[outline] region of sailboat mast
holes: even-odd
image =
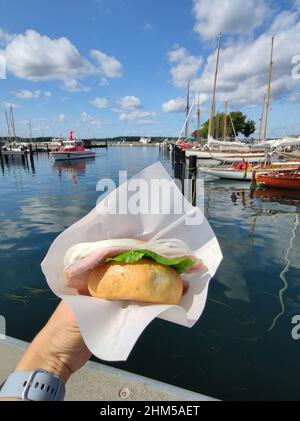
[[[200,129],[201,113],[200,108],[200,94],[198,91],[197,106],[197,139],[201,138],[200,137],[199,135]]]
[[[189,137],[188,136],[188,124],[190,109],[190,81],[188,82],[187,93],[187,101],[186,118],[185,134],[185,138]]]
[[[259,138],[259,143],[261,143],[262,139],[262,130],[264,117],[265,109],[266,100],[266,96],[265,95],[263,99],[262,112],[260,121]]]
[[[216,87],[217,85],[218,70],[219,66],[220,52],[222,35],[220,32],[218,39],[218,47],[217,58],[215,74],[214,83],[213,93],[211,110],[209,122],[208,131],[208,142],[210,142],[211,135],[212,129],[212,124],[214,116],[215,110]]]
[[[218,140],[219,136],[219,131],[220,115],[218,110],[217,114],[216,119],[215,137],[215,139]]]
[[[223,122],[223,140],[225,143],[227,136],[227,117],[228,105],[228,101],[226,101],[225,104],[225,108]]]
[[[9,118],[8,113],[9,112],[5,111],[6,123],[7,123],[8,137],[8,141],[11,142],[11,131],[10,122]]]
[[[264,141],[268,140],[267,139],[267,134],[268,120],[270,104],[271,88],[272,75],[273,67],[273,55],[274,41],[274,37],[272,37],[271,48],[271,53],[270,64],[269,73],[268,92],[266,106],[266,115],[264,133]]]
[[[11,106],[10,111],[10,115],[11,127],[13,132],[14,140],[14,141],[18,140],[15,138],[17,137],[16,135],[15,124],[14,119],[13,106]]]
[[[30,143],[32,143],[32,124],[30,120],[29,122],[29,129]]]

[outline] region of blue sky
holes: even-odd
[[[238,0],[98,0],[73,1],[65,0],[39,1],[0,0],[0,58],[6,62],[6,79],[0,80],[0,135],[6,135],[4,109],[14,103],[17,134],[28,135],[28,121],[32,121],[33,136],[46,135],[61,136],[73,129],[79,137],[94,136],[145,135],[154,136],[178,135],[183,125],[185,89],[188,80],[192,80],[192,96],[199,87],[203,120],[207,118],[211,100],[212,81],[215,59],[213,52],[218,32],[222,31],[223,35],[217,101],[217,108],[221,110],[225,99],[229,101],[231,110],[241,109],[257,122],[261,112],[261,103],[267,88],[268,68],[271,37],[275,36],[273,92],[269,131],[269,136],[280,136],[300,132],[299,105],[300,97],[299,88],[300,80],[292,77],[293,57],[300,55],[300,1]],[[195,128],[195,120],[191,119],[191,129]]]

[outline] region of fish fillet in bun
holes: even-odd
[[[73,246],[66,254],[64,276],[67,286],[77,290],[81,294],[89,295],[96,298],[108,300],[125,300],[156,304],[179,304],[183,294],[184,282],[181,275],[204,271],[205,267],[201,261],[196,257],[185,243],[179,240],[159,240],[146,243],[138,240],[125,239],[109,240],[93,243],[83,243]]]

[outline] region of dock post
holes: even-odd
[[[191,192],[191,201],[193,206],[196,206],[196,202],[197,196],[196,198],[197,186],[197,169],[198,171],[197,164],[197,156],[193,156],[195,155],[189,157],[189,179],[193,180],[192,181]]]
[[[175,177],[176,179],[180,179],[181,178],[180,169],[180,149],[176,144],[175,146],[175,152],[174,167]]]
[[[32,172],[35,173],[35,169],[33,155],[32,146],[30,143],[29,148],[29,153],[31,168]]]
[[[50,152],[48,144],[46,144],[47,155],[48,154],[49,156],[49,152]]]
[[[174,170],[175,166],[175,145],[173,144],[171,144],[171,155],[172,167]]]
[[[180,148],[180,153],[179,157],[180,159],[179,164],[180,178],[182,186],[182,193],[184,196],[185,192],[185,185],[186,161],[186,154],[185,150],[181,150]]]
[[[4,167],[3,159],[2,154],[2,150],[0,146],[0,158],[1,166],[3,174],[3,176],[5,172]]]

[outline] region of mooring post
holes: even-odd
[[[5,173],[4,168],[3,158],[2,155],[2,150],[0,146],[0,158],[1,166],[3,174]]]
[[[185,150],[180,149],[180,153],[179,158],[180,156],[179,167],[179,173],[182,186],[182,193],[184,196],[185,192],[185,185],[186,161],[186,154]]]
[[[171,144],[171,155],[172,167],[174,170],[175,166],[175,145],[173,144]]]
[[[197,156],[193,156],[195,155],[189,157],[189,179],[193,180],[192,181],[191,192],[191,201],[193,206],[196,206],[197,196],[196,198],[197,188],[197,169],[198,171],[197,164]]]

